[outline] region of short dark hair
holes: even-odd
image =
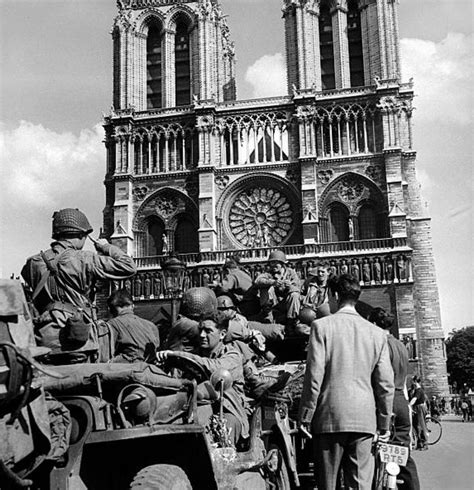
[[[361,288],[359,282],[355,276],[348,274],[341,274],[334,282],[334,291],[337,292],[340,301],[357,301],[361,293]]]
[[[393,316],[386,312],[385,308],[379,307],[375,307],[371,312],[369,316],[368,321],[375,324],[381,328],[385,330],[390,330],[392,326],[394,321]]]
[[[122,308],[128,306],[133,306],[133,301],[132,297],[130,293],[127,289],[120,289],[113,292],[109,297],[107,301],[107,304],[112,314],[117,314],[117,308]]]

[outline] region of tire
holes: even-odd
[[[130,490],[192,490],[191,484],[185,472],[179,466],[164,464],[158,464],[156,465],[148,466],[139,471],[134,478],[130,486]]]
[[[432,445],[436,444],[440,439],[442,435],[442,426],[438,419],[428,418],[426,420],[426,426],[428,434],[428,439],[427,444]]]
[[[291,490],[292,487],[291,484],[288,468],[284,455],[276,444],[270,444],[269,451],[276,450],[278,454],[278,468],[274,475],[270,480],[275,486],[279,490]]]

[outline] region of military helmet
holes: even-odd
[[[312,322],[317,319],[317,315],[316,311],[311,308],[307,307],[303,307],[305,308],[302,308],[299,314],[299,319],[302,323],[307,325],[311,325]]]
[[[93,231],[93,229],[84,213],[77,209],[67,208],[53,213],[52,234],[53,238],[63,235],[82,233],[87,235]]]
[[[284,252],[280,250],[275,250],[271,252],[268,259],[269,262],[277,262],[286,263],[286,257]]]
[[[218,310],[223,309],[228,309],[230,308],[235,309],[235,306],[231,298],[228,296],[222,295],[224,296],[219,296],[217,299],[217,308]]]
[[[196,287],[188,289],[184,294],[182,301],[180,313],[189,318],[198,319],[204,316],[216,314],[217,310],[217,299],[214,292],[210,289],[206,287]]]

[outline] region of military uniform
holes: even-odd
[[[247,405],[245,400],[244,389],[243,361],[241,353],[232,343],[228,344],[221,343],[215,351],[208,357],[204,357],[186,352],[180,352],[180,357],[185,357],[191,359],[204,368],[209,376],[215,371],[219,369],[224,369],[229,371],[232,376],[233,383],[231,388],[227,389],[224,393],[224,399],[223,403],[224,411],[232,415],[238,422],[238,427],[232,428],[238,432],[234,434],[237,441],[239,433],[244,438],[249,437],[249,425],[246,411]]]
[[[107,322],[112,329],[114,334],[114,355],[111,362],[117,362],[121,363],[126,362],[130,363],[143,361],[152,363],[156,358],[156,352],[160,344],[158,330],[156,326],[151,322],[137,316],[130,311],[120,312],[118,315]]]
[[[285,267],[281,273],[272,274],[270,273],[263,273],[258,276],[255,281],[255,286],[260,292],[260,303],[263,311],[268,313],[266,319],[272,322],[275,320],[271,310],[275,310],[287,320],[297,320],[299,313],[301,304],[300,299],[300,280],[295,270]],[[276,317],[276,321],[281,320]]]
[[[53,238],[58,241],[53,242],[50,249],[29,258],[22,270],[21,274],[27,284],[33,290],[33,302],[40,315],[36,322],[36,336],[39,344],[50,348],[53,354],[58,352],[89,351],[97,347],[98,339],[93,337],[95,328],[90,328],[94,323],[95,318],[93,307],[96,280],[106,279],[113,280],[125,279],[135,274],[136,268],[132,258],[118,248],[102,240],[96,243],[96,247],[100,254],[94,252],[82,250],[86,236],[93,230],[84,214],[78,210],[67,208],[53,214]]]

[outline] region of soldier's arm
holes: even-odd
[[[100,250],[99,248],[100,254],[89,253],[89,260],[93,275],[99,279],[106,279],[119,280],[133,276],[137,270],[133,259],[119,248],[108,243],[101,243]]]
[[[275,280],[271,275],[267,273],[263,273],[258,276],[255,280],[254,284],[257,289],[268,288],[274,285],[275,285],[276,281]]]

